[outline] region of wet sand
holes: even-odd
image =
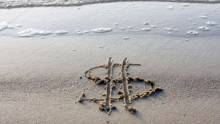
[[[1,123],[10,124],[15,123],[19,124],[30,123],[92,123],[104,123],[109,120],[112,123],[194,123],[199,124],[204,123],[217,124],[219,121],[220,98],[219,94],[220,82],[219,59],[218,54],[220,45],[217,39],[209,41],[193,40],[186,43],[180,39],[158,40],[164,37],[148,36],[149,40],[143,41],[135,40],[123,41],[119,41],[115,38],[101,37],[93,39],[95,37],[79,38],[75,38],[71,37],[67,38],[31,39],[7,38],[1,38],[5,41],[1,43],[1,70],[0,74],[1,86]],[[98,96],[105,92],[104,90],[93,83],[79,77],[83,75],[84,71],[96,65],[105,64],[110,56],[116,61],[120,62],[124,57],[128,57],[131,62],[142,64],[142,68],[132,70],[133,74],[150,80],[154,80],[156,85],[164,89],[164,92],[156,97],[150,97],[146,99],[135,102],[134,105],[138,111],[137,116],[132,115],[125,111],[122,103],[116,103],[119,111],[113,112],[110,116],[105,113],[99,112],[97,104],[91,103],[80,104],[75,103],[83,91],[90,96]]]
[[[220,60],[219,56],[220,50],[220,45],[217,27],[215,31],[212,35],[202,34],[198,36],[175,35],[166,35],[159,33],[151,33],[147,34],[134,32],[116,33],[112,32],[103,34],[83,35],[50,36],[24,37],[19,37],[13,36],[13,33],[1,32],[0,43],[0,124],[58,124],[63,123],[68,124],[77,123],[81,124],[94,123],[101,124],[105,123],[116,124],[124,123],[131,124],[135,123],[138,124],[152,123],[163,124],[183,124],[187,123],[200,124],[218,124],[220,120],[220,76]],[[118,111],[112,113],[110,116],[105,113],[99,111],[97,104],[86,102],[82,104],[76,103],[83,90],[90,97],[94,96],[99,97],[105,90],[84,78],[80,79],[84,72],[91,67],[98,65],[107,63],[108,57],[112,57],[115,62],[121,62],[126,57],[133,63],[139,63],[143,66],[131,69],[131,74],[155,81],[156,86],[163,88],[164,92],[156,96],[153,96],[146,99],[135,101],[134,105],[138,111],[137,115],[133,115],[125,111],[122,101],[115,104],[118,108]],[[16,22],[22,21],[27,18],[25,27],[34,22],[27,21],[31,14],[29,16],[18,18]],[[50,23],[37,23],[43,27],[47,27]],[[133,25],[137,22],[129,22]],[[12,19],[10,16],[5,19]],[[41,20],[35,20],[36,23]]]

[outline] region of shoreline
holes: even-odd
[[[3,23],[5,27],[0,33],[0,124],[86,124],[90,123],[99,124],[179,124],[187,123],[188,124],[218,124],[220,121],[220,59],[219,55],[220,51],[219,33],[220,15],[219,5],[212,6],[191,4],[186,7],[181,4],[167,3],[149,3],[148,4],[136,3],[126,3],[94,5],[93,7],[85,6],[78,9],[76,7],[58,8],[28,8],[20,9],[2,10],[0,14],[0,19],[11,23]],[[130,63],[142,64],[140,67],[131,67],[128,71],[132,77],[139,77],[148,80],[154,81],[156,86],[162,88],[164,92],[147,98],[136,101],[132,104],[137,109],[137,114],[133,115],[127,112],[124,107],[122,101],[113,104],[118,109],[109,115],[100,111],[98,104],[87,102],[83,104],[76,103],[84,91],[86,98],[99,98],[105,91],[104,87],[96,85],[94,82],[88,80],[83,76],[85,71],[95,66],[107,63],[109,57],[112,57],[115,63],[121,63],[126,56]],[[131,83],[134,92],[138,92],[149,87],[139,83]],[[100,76],[106,76],[105,70],[99,70],[93,74]],[[208,31],[199,30],[200,26],[206,26],[211,29]],[[20,24],[21,27],[11,29],[16,24]],[[55,35],[55,32],[61,32],[62,35]],[[187,30],[196,30],[189,32],[192,34],[187,34]],[[21,37],[16,35],[21,34],[28,37]],[[70,34],[63,34],[66,30]],[[87,29],[92,33],[88,34]],[[114,75],[117,75],[117,69]],[[199,34],[195,33],[198,30]]]
[[[187,39],[202,37],[218,36],[220,25],[219,4],[212,5],[204,4],[206,5],[189,4],[187,7],[180,3],[140,2],[125,2],[123,3],[112,3],[78,7],[58,7],[60,8],[52,7],[26,8],[18,9],[2,10],[0,14],[0,36],[27,37],[36,37],[40,38],[69,36],[99,36],[121,34],[124,40],[129,40],[131,37],[125,35],[159,35],[171,37],[185,37]],[[84,20],[84,15],[88,16],[88,20]],[[204,7],[201,11],[200,6]],[[117,13],[122,10],[121,14]],[[59,15],[59,20],[56,16]],[[45,21],[44,18],[48,18]],[[167,18],[161,16],[163,15]],[[132,19],[137,18],[139,19]]]
[[[9,9],[24,8],[28,8],[45,7],[75,7],[73,6],[78,7],[87,5],[100,4],[110,3],[131,2],[153,2],[170,3],[181,3],[198,4],[220,4],[220,1],[207,1],[201,0],[197,1],[191,0],[193,1],[185,0],[178,1],[168,0],[118,0],[120,1],[115,0],[111,0],[109,1],[98,1],[83,3],[75,3],[69,4],[71,3],[65,4],[66,3],[62,4],[64,3],[56,4],[47,4],[49,5],[36,4],[20,5],[13,5],[9,6],[11,5],[6,6],[0,5],[0,9]]]

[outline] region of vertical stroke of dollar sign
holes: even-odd
[[[104,94],[99,98],[86,98],[85,93],[83,93],[78,102],[83,103],[84,101],[88,101],[96,103],[99,103],[99,110],[107,113],[110,115],[112,111],[117,109],[116,106],[111,105],[114,102],[123,101],[126,110],[133,114],[134,114],[138,111],[132,106],[132,102],[135,100],[147,97],[153,94],[163,91],[161,88],[155,87],[155,83],[153,81],[142,79],[144,78],[136,77],[130,77],[128,71],[129,67],[132,66],[141,66],[140,64],[136,64],[128,63],[127,57],[123,60],[122,64],[118,63],[114,63],[111,57],[110,57],[107,64],[96,66],[92,68],[91,68],[85,72],[85,77],[89,80],[93,81],[94,82],[98,85],[105,85],[106,87],[106,93]],[[144,89],[143,91],[131,94],[129,89],[132,89],[132,86],[128,84],[132,82],[142,82],[147,85],[150,85],[150,89]],[[93,71],[100,68],[102,68],[107,69],[107,73],[108,73],[107,77],[106,77],[102,79],[100,77],[92,75],[92,71]],[[118,84],[122,84],[123,86],[123,91],[118,91],[117,95],[112,96],[112,91],[116,89],[116,85]],[[113,78],[114,68],[120,68],[121,70],[121,75],[120,77],[115,79]]]

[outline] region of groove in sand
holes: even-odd
[[[140,64],[136,64],[130,63],[129,65],[127,58],[123,60],[122,64],[117,63],[113,63],[112,58],[110,57],[107,65],[101,65],[91,68],[85,72],[85,77],[89,80],[93,81],[94,82],[98,85],[103,85],[103,83],[106,87],[106,93],[102,95],[102,98],[86,98],[85,93],[83,93],[78,102],[82,103],[85,101],[93,102],[95,103],[99,103],[99,110],[107,113],[110,115],[112,111],[118,109],[114,106],[112,106],[112,103],[118,101],[124,101],[125,109],[131,113],[134,114],[138,111],[131,105],[134,100],[138,100],[139,99],[148,97],[152,95],[153,94],[163,91],[161,88],[155,88],[155,84],[153,81],[142,79],[144,78],[137,77],[133,77],[129,76],[128,70],[130,66],[141,66]],[[132,82],[137,83],[143,83],[146,85],[151,85],[150,89],[145,88],[143,91],[139,92],[133,93],[131,85],[128,84]],[[106,77],[102,79],[100,77],[92,75],[91,72],[100,68],[108,69],[107,70],[107,77]],[[115,67],[121,68],[121,74],[119,78],[113,79],[114,68],[117,68]],[[116,84],[120,84],[121,82],[123,86],[123,92],[118,90],[118,94],[114,96],[112,96],[112,92],[117,89]]]

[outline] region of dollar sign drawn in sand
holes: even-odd
[[[155,87],[155,83],[153,81],[142,79],[144,78],[136,77],[131,77],[128,72],[129,67],[134,66],[142,66],[139,64],[128,63],[128,61],[126,57],[121,64],[117,63],[114,63],[111,57],[110,57],[107,64],[96,66],[92,68],[91,68],[85,72],[85,77],[89,80],[93,81],[94,82],[98,85],[105,85],[106,92],[99,98],[86,98],[86,97],[85,93],[82,93],[81,97],[80,97],[78,102],[82,104],[85,100],[86,101],[97,103],[99,104],[99,110],[107,113],[110,115],[112,111],[117,109],[112,103],[116,102],[123,101],[126,110],[133,114],[134,114],[138,111],[132,106],[132,101],[147,97],[160,92],[164,90],[158,87]],[[132,85],[129,84],[132,82],[141,82],[145,84],[150,86],[150,88],[146,88],[140,92],[132,93]],[[92,71],[96,70],[101,68],[106,69],[107,71],[107,76],[104,78],[92,75]],[[120,74],[119,78],[113,78],[114,68],[120,68]],[[122,92],[119,89],[117,93],[113,95],[113,91],[117,89],[118,89],[117,84],[121,84],[122,88]]]

